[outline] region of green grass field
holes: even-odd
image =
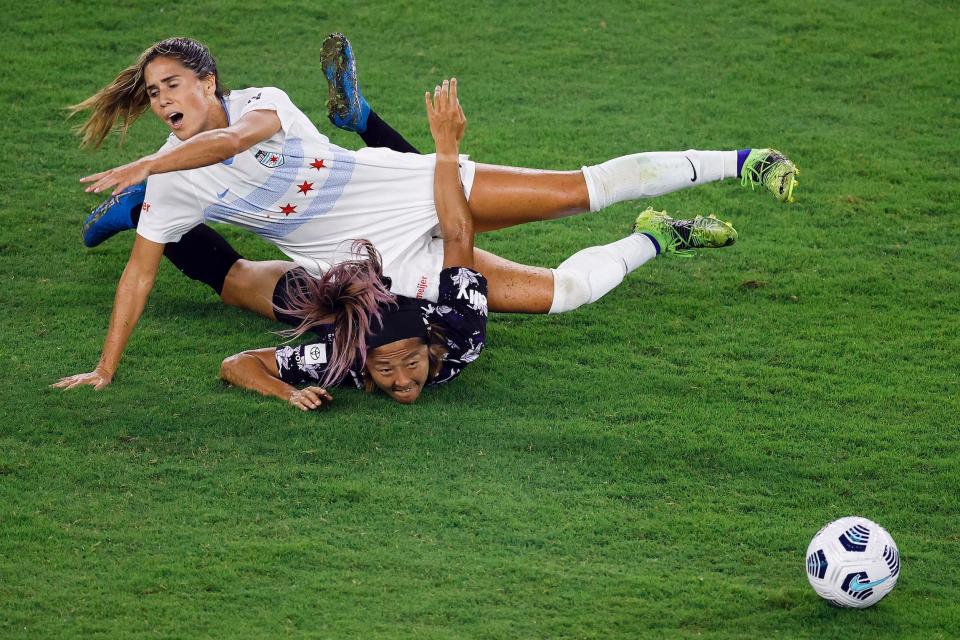
[[[882,3],[555,3],[508,8],[500,3],[307,3],[4,3],[3,100],[0,241],[0,637],[628,638],[950,638],[960,636],[960,256],[957,133],[960,128],[960,9],[955,2]],[[156,39],[187,34],[211,45],[227,86],[280,86],[317,122],[326,122],[317,56],[323,35],[338,29],[353,39],[365,93],[380,113],[421,148],[431,148],[421,95],[440,78],[457,75],[470,124],[463,150],[482,162],[561,169],[641,150],[777,146],[803,169],[796,204],[787,207],[731,181],[586,216],[483,235],[477,244],[518,261],[553,266],[581,247],[615,241],[647,204],[689,214],[714,212],[733,221],[741,235],[737,246],[689,260],[657,259],[595,305],[558,317],[493,315],[486,354],[455,383],[428,393],[412,408],[342,389],[332,410],[308,415],[218,382],[217,365],[229,353],[276,343],[275,324],[230,308],[166,263],[112,387],[60,392],[48,384],[96,365],[118,278],[134,238],[130,232],[90,251],[80,245],[79,224],[99,199],[83,193],[77,178],[154,151],[166,135],[158,122],[138,122],[123,149],[112,139],[95,155],[78,149],[62,108],[93,93]],[[870,611],[837,610],[820,601],[806,583],[803,555],[810,538],[825,522],[850,513],[871,517],[891,531],[903,556],[903,572],[894,592]],[[251,235],[225,232],[247,257],[269,259],[280,253]],[[335,143],[357,148],[358,138],[323,126]]]

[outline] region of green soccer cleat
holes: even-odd
[[[691,257],[693,249],[706,248],[720,248],[734,244],[738,235],[735,229],[728,223],[718,219],[712,215],[707,217],[698,216],[691,220],[675,220],[665,212],[648,208],[638,216],[634,225],[634,232],[651,236],[659,246],[661,253]]]
[[[748,185],[752,188],[759,184],[764,185],[780,202],[793,202],[793,192],[798,183],[797,178],[799,171],[792,161],[780,152],[773,149],[753,149],[745,159],[741,172],[743,186]]]

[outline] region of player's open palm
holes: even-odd
[[[151,175],[145,160],[141,159],[131,163],[102,172],[80,178],[81,183],[93,183],[84,190],[88,192],[99,193],[103,190],[113,188],[112,195],[117,195],[132,186],[146,180]]]
[[[66,389],[87,385],[92,386],[98,391],[111,383],[113,377],[102,371],[98,369],[91,372],[78,374],[65,377],[50,386],[55,388]]]
[[[464,136],[466,125],[466,119],[458,99],[457,86],[457,79],[444,80],[442,84],[436,87],[433,94],[426,92],[425,97],[426,106],[431,132],[436,143],[438,154],[451,153],[458,153],[459,143]]]

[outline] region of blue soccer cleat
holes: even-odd
[[[357,78],[355,59],[348,39],[342,33],[332,33],[324,40],[321,53],[321,65],[328,84],[328,99],[327,103],[328,117],[332,124],[338,128],[359,133],[365,132],[370,111],[369,105],[360,93]]]
[[[82,239],[85,246],[90,247],[95,247],[120,231],[136,228],[136,221],[145,196],[146,183],[140,183],[129,188],[119,195],[110,197],[94,209],[85,220],[82,229]]]

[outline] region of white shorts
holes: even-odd
[[[443,244],[433,196],[433,157],[422,157],[426,162],[414,162],[415,167],[405,166],[401,175],[393,166],[376,167],[376,149],[364,149],[357,153],[365,156],[362,169],[359,165],[337,206],[337,215],[326,217],[318,231],[325,231],[322,243],[327,246],[326,250],[317,244],[278,242],[279,248],[297,263],[317,276],[332,264],[348,258],[350,240],[363,238],[373,243],[381,255],[385,274],[392,280],[391,291],[399,295],[436,302],[438,295],[438,280],[443,261]],[[465,155],[460,160],[460,176],[466,196],[469,200],[477,165]],[[339,247],[330,255],[330,243]]]

